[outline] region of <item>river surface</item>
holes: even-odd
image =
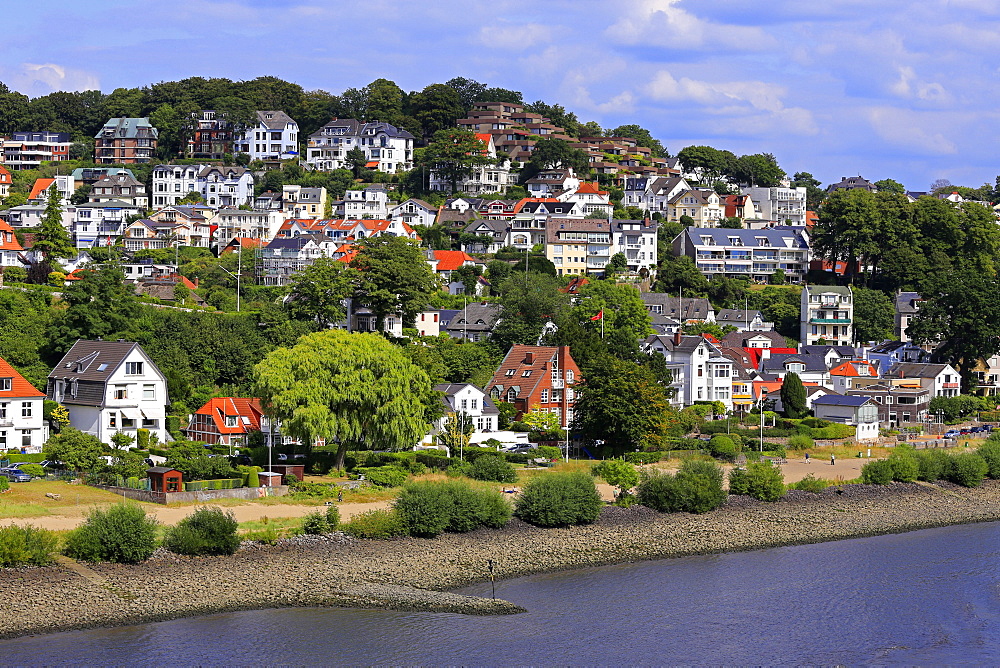
[[[811,664],[1000,665],[1000,522],[925,530],[903,534],[723,555],[690,557],[540,575],[496,583],[496,595],[526,607],[529,613],[503,617],[474,617],[449,614],[330,609],[288,609],[233,613],[107,630],[81,631],[0,642],[0,665],[376,665],[516,665]],[[490,584],[463,588],[462,593],[490,596]]]

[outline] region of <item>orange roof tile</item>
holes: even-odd
[[[0,184],[11,185],[12,183],[12,176],[10,172],[4,167],[0,164]]]
[[[39,199],[43,197],[45,192],[50,188],[55,181],[53,178],[40,178],[35,181],[28,199],[31,200]]]
[[[862,377],[878,377],[878,373],[876,367],[869,362],[861,361],[848,361],[831,369],[829,374],[839,376]],[[857,367],[868,367],[869,374],[860,374]]]
[[[13,229],[6,221],[0,220],[0,250],[15,251],[19,251],[24,250],[18,241]]]
[[[600,190],[598,184],[589,182],[582,182],[577,189],[577,193],[582,194],[590,194],[607,195],[609,191],[604,191]]]
[[[38,390],[33,386],[19,373],[8,363],[4,359],[0,358],[0,378],[11,378],[11,386],[9,390],[3,390],[0,384],[0,399],[11,398],[36,397],[45,397],[45,393]]]
[[[251,398],[217,397],[210,400],[195,412],[197,414],[211,416],[216,428],[220,434],[241,434],[260,430],[260,419],[262,414],[259,399]],[[235,427],[227,427],[225,419],[226,415],[239,418]]]
[[[474,259],[463,251],[441,251],[435,250],[434,255],[437,262],[437,271],[453,271],[464,265],[465,261],[473,261]]]

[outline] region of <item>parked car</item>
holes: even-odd
[[[276,458],[280,461],[287,461],[288,459],[288,455],[284,453],[278,453]]]
[[[248,466],[252,465],[252,460],[250,456],[245,454],[239,454],[231,457],[231,463],[235,465],[244,465]]]
[[[33,477],[15,468],[7,468],[0,470],[0,473],[6,477],[12,482],[28,482],[32,480]]]
[[[961,432],[958,430],[954,430],[954,429],[948,431],[944,433],[943,437],[947,439],[954,438],[955,438],[960,435]]]

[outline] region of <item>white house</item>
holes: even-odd
[[[690,406],[699,401],[721,401],[729,411],[733,409],[732,396],[733,381],[737,374],[734,361],[723,355],[719,349],[702,336],[687,336],[678,332],[671,336],[655,335],[646,338],[641,345],[641,351],[647,354],[661,353],[673,374],[672,385],[677,391],[671,402],[678,407]]]
[[[126,220],[142,211],[139,206],[116,199],[98,203],[94,202],[77,205],[75,211],[72,232],[75,248],[89,248],[97,246],[112,246],[118,238],[124,234]]]
[[[11,448],[20,448],[22,452],[38,453],[48,437],[48,424],[43,418],[43,405],[45,394],[36,389],[19,373],[0,357],[0,454]]]
[[[344,200],[334,203],[334,216],[338,218],[351,219],[386,219],[388,215],[388,195],[385,189],[381,187],[371,186],[362,190],[347,190],[344,195]]]
[[[216,208],[227,206],[237,207],[252,201],[254,178],[251,172],[240,166],[194,165],[158,165],[152,172],[152,203],[154,207],[172,206],[192,192],[196,192],[201,195],[206,205]]]
[[[354,119],[341,119],[335,118],[308,137],[306,164],[314,169],[326,171],[351,167],[346,158],[349,151],[358,149],[365,153],[366,168],[389,173],[413,169],[414,136],[410,133],[385,122],[374,122],[362,123]]]
[[[170,439],[166,426],[166,406],[169,402],[165,377],[138,343],[123,341],[96,341],[78,340],[48,376],[47,397],[62,404],[69,410],[71,426],[94,436],[107,444],[115,433],[120,432],[136,437],[138,428],[146,429],[162,443]]]
[[[836,346],[840,345],[849,346],[853,344],[853,292],[850,286],[805,285],[801,293],[800,338],[803,345],[813,345],[821,342]]]
[[[445,422],[448,418],[448,414],[463,415],[468,417],[474,425],[473,435],[469,440],[477,442],[489,438],[488,433],[498,430],[499,411],[486,393],[481,389],[469,383],[462,384],[443,384],[435,386],[435,390],[443,393],[442,401],[445,405],[445,415],[437,421],[436,426],[438,432],[443,431]]]
[[[760,187],[743,187],[742,193],[751,197],[760,218],[782,224],[802,227],[806,225],[806,203],[807,195],[805,187],[776,187],[772,188]]]
[[[847,396],[832,394],[827,394],[813,399],[812,406],[815,417],[833,422],[855,426],[855,439],[859,441],[875,439],[879,436],[878,406],[873,398],[864,396]]]
[[[249,128],[243,136],[234,138],[234,153],[248,153],[253,160],[269,160],[288,159],[296,157],[299,151],[298,140],[299,125],[282,110],[256,111],[258,121],[256,125]]]
[[[399,220],[411,226],[418,225],[429,227],[433,225],[438,215],[438,207],[430,204],[423,200],[416,198],[411,198],[398,205],[389,208],[387,217],[391,220]]]

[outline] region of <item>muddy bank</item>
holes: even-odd
[[[876,535],[954,524],[1000,520],[1000,483],[988,480],[981,489],[965,489],[949,485],[895,484],[886,487],[850,485],[816,494],[793,492],[777,503],[766,504],[735,496],[721,509],[705,515],[661,515],[644,508],[607,508],[595,525],[564,529],[539,529],[514,520],[504,529],[443,536],[433,540],[407,538],[389,541],[356,541],[339,534],[323,537],[299,537],[274,546],[248,546],[232,557],[184,558],[162,552],[140,565],[77,564],[68,560],[49,568],[0,570],[0,593],[5,605],[0,638],[78,628],[125,625],[226,611],[296,606],[335,606],[487,614],[511,614],[522,610],[509,602],[448,594],[446,590],[488,578],[488,560],[493,560],[498,578],[605,564],[728,551],[740,551]]]

